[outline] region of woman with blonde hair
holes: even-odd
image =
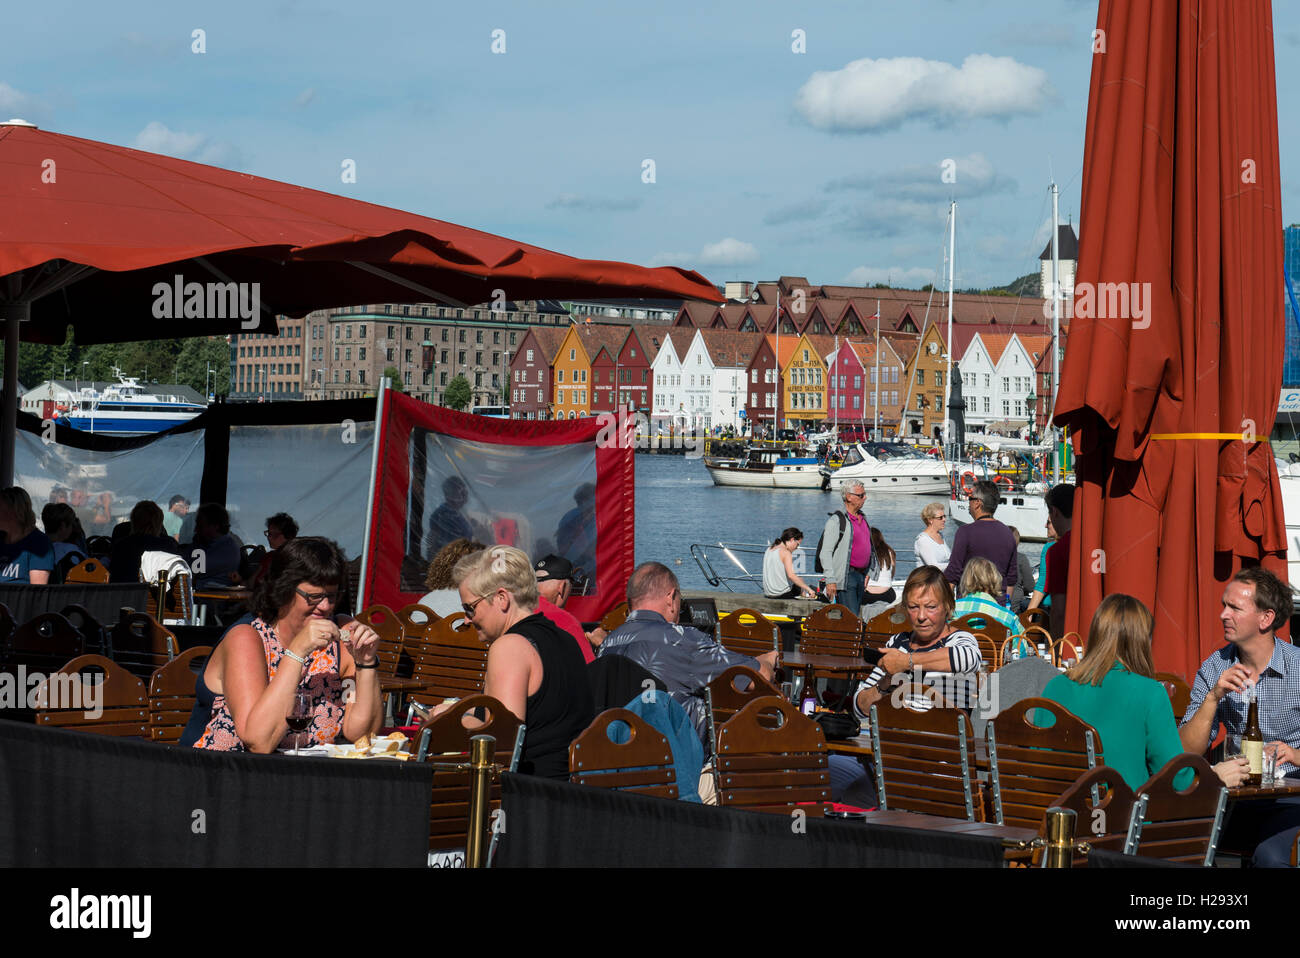
[[[1002,591],[1002,575],[989,559],[982,557],[974,557],[967,562],[963,570],[959,587],[962,597],[956,602],[954,614],[957,618],[973,613],[988,617],[1007,628],[1013,634],[1021,631],[1019,620],[1010,610],[999,602],[996,597]]]
[[[914,549],[917,559],[917,568],[929,565],[944,569],[950,560],[950,550],[942,536],[942,530],[947,520],[947,507],[941,502],[932,502],[923,507],[921,515],[924,525],[923,531],[918,534],[914,543]]]
[[[484,693],[495,698],[527,725],[518,770],[523,773],[568,780],[568,746],[594,718],[595,709],[583,658],[571,635],[561,630],[537,610],[538,596],[535,570],[528,556],[518,548],[494,546],[462,558],[454,568],[463,610],[489,645]]]
[[[1092,619],[1085,657],[1070,671],[1049,681],[1042,696],[1061,705],[1098,731],[1106,765],[1116,770],[1134,791],[1183,750],[1169,698],[1164,686],[1155,679],[1151,651],[1153,616],[1136,597],[1114,593],[1103,600]],[[1248,763],[1240,757],[1214,766],[1215,773],[1229,788],[1241,784],[1249,773]],[[1185,788],[1191,783],[1191,769],[1176,777],[1175,788]]]

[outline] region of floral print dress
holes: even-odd
[[[332,744],[340,734],[344,715],[343,698],[344,687],[340,672],[340,655],[338,642],[332,642],[324,648],[310,654],[298,687],[311,693],[312,722],[303,733],[287,732],[277,747],[290,749],[299,738],[304,748],[314,744]],[[228,751],[248,751],[236,732],[235,722],[224,695],[217,695],[214,700],[212,716],[194,747]],[[273,679],[285,650],[272,628],[258,616],[250,623],[262,639],[269,678]]]

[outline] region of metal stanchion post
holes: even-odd
[[[1073,810],[1055,807],[1046,811],[1046,847],[1043,853],[1043,868],[1071,868],[1075,845],[1074,839],[1077,815]]]
[[[466,850],[466,865],[470,868],[485,867],[489,841],[489,805],[495,750],[495,737],[488,735],[476,735],[471,738],[470,761],[470,803]]]

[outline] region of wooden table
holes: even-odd
[[[785,652],[780,655],[780,662],[793,668],[813,669],[849,675],[862,672],[869,673],[873,667],[857,656],[841,656],[825,654],[811,654],[799,652]]]
[[[873,752],[872,738],[867,731],[858,736],[848,739],[827,740],[827,750],[834,754],[842,754],[871,756]]]
[[[1290,778],[1282,780],[1282,784],[1276,784],[1271,787],[1242,786],[1228,789],[1228,796],[1230,801],[1261,800],[1269,800],[1288,797],[1300,796],[1300,779]]]

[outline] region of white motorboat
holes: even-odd
[[[831,488],[837,490],[850,480],[862,481],[865,491],[912,494],[949,494],[951,490],[950,467],[939,458],[921,453],[913,447],[897,443],[872,442],[853,444],[846,452],[842,467],[828,472]]]
[[[1279,478],[1284,514],[1287,544],[1288,579],[1294,591],[1300,591],[1300,464],[1287,464],[1278,460]]]
[[[715,485],[763,488],[820,489],[826,487],[821,464],[816,458],[793,456],[785,449],[749,448],[743,459],[705,457],[704,463]]]
[[[91,385],[72,393],[71,402],[56,406],[56,417],[63,423],[77,429],[108,436],[139,436],[163,431],[188,421],[204,411],[206,406],[183,395],[156,392],[160,387],[145,387],[135,378],[122,376],[115,368],[119,381],[100,392]]]
[[[1046,541],[1048,514],[1044,496],[1049,486],[1043,483],[1029,483],[1020,487],[999,481],[999,504],[994,518],[1008,526],[1015,527],[1023,541]],[[969,524],[972,520],[965,496],[959,493],[949,503],[949,514],[956,523]]]

